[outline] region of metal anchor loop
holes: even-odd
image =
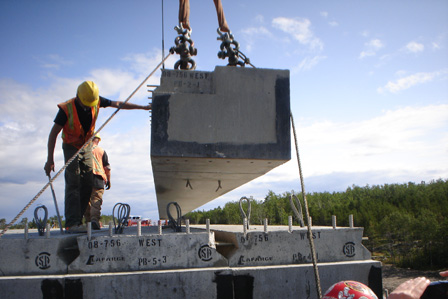
[[[194,42],[191,38],[191,30],[183,28],[182,22],[179,26],[175,26],[174,29],[180,35],[175,38],[175,47],[170,48],[170,53],[173,54],[175,53],[180,55],[180,60],[177,61],[174,66],[174,69],[189,70],[196,70],[196,62],[190,57],[197,55],[197,50],[194,46]]]
[[[250,222],[251,210],[251,201],[246,197],[242,197],[239,202],[241,214],[243,219],[243,223],[244,223],[244,219],[247,219],[247,229],[249,229]],[[247,215],[246,214],[243,209],[242,202],[244,200],[246,200],[248,204]]]
[[[48,214],[48,211],[45,205],[37,206],[34,212],[34,219],[37,226],[39,236],[43,236],[45,232]],[[39,210],[41,210],[41,208],[44,212],[44,217],[43,219],[38,216]]]
[[[244,61],[238,59],[240,58],[239,44],[234,38],[233,34],[229,31],[230,32],[222,32],[218,27],[217,32],[219,36],[216,40],[221,40],[222,42],[220,46],[220,50],[217,55],[221,59],[226,59],[228,56],[228,66],[238,66],[244,67],[246,63],[250,63],[248,58],[244,56]]]
[[[122,234],[124,226],[127,226],[131,208],[129,204],[121,203],[117,203],[113,208],[113,218],[115,230],[116,235],[117,234]],[[117,214],[115,214],[115,210],[117,207]],[[117,223],[116,224],[115,219],[117,219]]]
[[[292,193],[289,199],[291,207],[296,217],[299,222],[301,227],[304,227],[304,222],[303,217],[302,206],[300,201],[294,193]],[[297,204],[298,209],[297,209],[293,199],[293,196]]]
[[[182,214],[180,206],[177,202],[170,202],[167,206],[167,213],[169,220],[169,226],[176,232],[180,232],[182,231],[181,224],[181,218]],[[174,205],[176,209],[177,215],[177,220],[171,215],[170,208],[171,205]]]

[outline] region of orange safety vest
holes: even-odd
[[[94,146],[92,147],[93,159],[93,173],[102,177],[105,183],[106,181],[107,183],[107,178],[106,174],[104,170],[102,159],[103,159],[104,151],[105,150],[98,146]]]
[[[72,145],[78,149],[82,147],[87,140],[94,134],[95,124],[96,120],[98,116],[100,101],[98,101],[98,105],[94,107],[91,107],[92,117],[91,127],[86,134],[79,120],[77,110],[75,104],[75,97],[65,102],[57,105],[64,111],[67,116],[67,121],[63,127],[62,138],[64,143]]]

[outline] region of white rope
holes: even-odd
[[[310,219],[309,212],[304,185],[304,183],[301,166],[297,139],[295,127],[292,112],[290,112],[290,116],[293,130],[297,158],[300,178],[301,184],[302,193],[304,201],[308,232],[308,238],[310,245],[312,255],[312,259],[315,277],[316,285],[316,289],[318,294],[318,298],[321,299],[322,297],[321,288],[316,255],[313,238],[312,237],[312,233]]]

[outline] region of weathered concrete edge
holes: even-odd
[[[95,298],[99,294],[115,297],[119,295],[140,296],[151,294],[152,298],[188,298],[192,296],[206,296],[210,298],[221,298],[220,290],[226,292],[225,284],[228,280],[241,279],[246,284],[249,280],[249,285],[243,284],[243,289],[237,290],[245,292],[248,286],[254,299],[264,295],[276,297],[281,296],[285,298],[305,298],[309,293],[314,294],[315,286],[312,264],[269,266],[232,268],[224,267],[201,269],[163,270],[94,274],[77,274],[55,275],[24,277],[18,276],[0,277],[0,288],[7,299],[19,296],[31,298],[42,298],[41,288],[44,281],[60,284],[62,288],[75,287],[80,288],[84,298]],[[320,274],[321,286],[323,292],[334,283],[343,280],[356,280],[370,286],[379,297],[382,291],[381,262],[370,260],[365,261],[330,263],[324,263],[318,264]],[[116,289],[118,285],[128,285],[125,289]],[[224,283],[220,288],[219,283]],[[307,298],[316,298],[312,296]]]

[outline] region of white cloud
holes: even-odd
[[[382,41],[378,39],[374,39],[372,40],[367,43],[366,42],[366,46],[368,46],[368,47],[373,49],[374,50],[378,50],[384,47],[384,45]]]
[[[360,59],[371,56],[375,56],[378,51],[384,47],[384,43],[381,40],[377,39],[373,39],[368,42],[364,44],[365,48],[366,49],[362,51],[359,56]]]
[[[320,14],[323,18],[327,19],[329,15],[329,13],[325,11],[321,11],[323,12],[320,12]],[[339,25],[339,23],[335,21],[329,21],[328,23],[331,27],[335,27]]]
[[[317,121],[313,123],[303,120],[296,123],[302,168],[306,179],[318,176],[329,176],[334,173],[347,173],[353,179],[352,183],[356,182],[359,173],[370,172],[379,173],[393,181],[398,175],[406,174],[406,180],[417,181],[443,178],[448,176],[448,149],[447,144],[448,132],[444,129],[448,124],[448,104],[417,107],[407,107],[395,110],[389,110],[376,117],[362,121],[354,122],[343,122]],[[288,182],[292,187],[297,189],[298,170],[294,152],[293,159],[257,181],[269,184],[273,182],[282,183]]]
[[[43,68],[50,69],[54,69],[58,70],[61,66],[73,65],[73,62],[64,58],[57,54],[50,54],[48,55],[42,59],[38,58],[36,58]]]
[[[376,54],[376,52],[372,51],[362,51],[359,56],[361,59],[367,57],[371,56],[375,56]]]
[[[432,44],[432,48],[433,50],[437,50],[441,49],[441,47],[437,42],[433,42]]]
[[[411,42],[409,42],[405,47],[406,51],[413,53],[415,53],[422,52],[424,49],[424,45],[413,41]]]
[[[307,46],[312,50],[323,50],[323,42],[318,38],[314,34],[311,29],[311,23],[309,19],[304,18],[300,18],[294,19],[282,17],[278,17],[273,19],[272,24],[273,27],[281,30],[289,34],[296,40],[300,43]]]
[[[255,21],[260,24],[264,23],[264,16],[259,14],[260,15],[258,15],[255,17]]]
[[[448,73],[447,69],[442,71],[430,72],[431,73],[425,72],[418,73],[405,77],[401,78],[395,81],[390,81],[383,87],[378,88],[377,92],[382,93],[387,91],[393,93],[397,93],[403,90],[405,90],[417,85],[429,82],[440,76]]]
[[[327,56],[315,56],[313,57],[306,57],[300,62],[298,66],[295,67],[292,71],[293,73],[297,73],[298,72],[312,69],[315,66],[321,61],[327,58],[325,57]]]
[[[431,44],[431,49],[435,51],[440,50],[445,48],[446,41],[446,37],[443,33],[442,35],[437,36],[433,42]]]
[[[273,36],[272,34],[266,27],[262,26],[257,26],[259,27],[251,27],[241,30],[242,35],[245,40],[244,44],[248,52],[251,52],[253,48],[256,41],[261,38],[270,38]]]

